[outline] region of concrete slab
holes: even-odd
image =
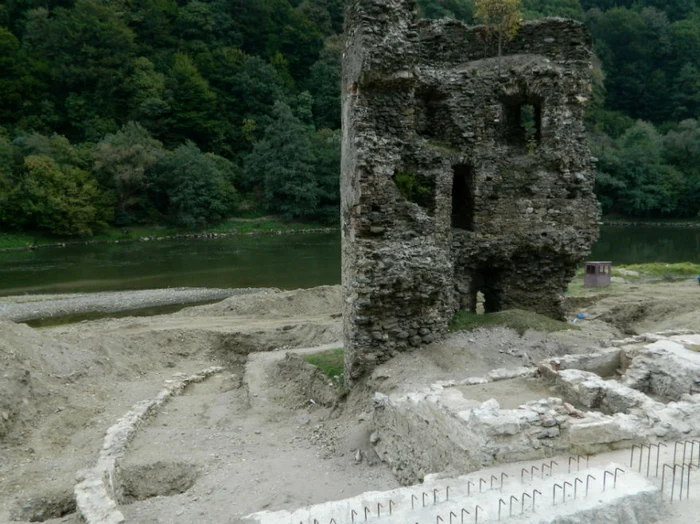
[[[295,511],[262,512],[247,516],[247,522],[258,524],[309,524],[334,522],[338,524],[356,522],[399,523],[474,522],[515,521],[525,523],[611,523],[642,524],[656,522],[663,514],[664,508],[658,488],[650,481],[616,463],[611,463],[603,468],[599,467],[541,477],[540,465],[520,476],[517,467],[481,471],[472,475],[446,479],[430,476],[423,485],[383,492],[369,492],[357,497],[299,509]]]

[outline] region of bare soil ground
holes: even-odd
[[[159,317],[104,320],[39,331],[12,323],[0,323],[0,522],[39,521],[73,522],[71,497],[76,471],[93,465],[105,430],[137,401],[153,397],[174,372],[193,373],[214,364],[225,365],[227,372],[190,389],[166,407],[134,440],[125,464],[130,502],[120,507],[129,522],[148,523],[237,522],[243,515],[263,509],[283,509],[350,496],[372,489],[388,489],[398,485],[388,469],[372,455],[369,424],[370,393],[410,391],[436,381],[483,375],[497,367],[519,367],[553,355],[582,352],[605,345],[626,333],[675,328],[700,328],[700,287],[691,281],[674,283],[618,284],[604,291],[588,292],[576,299],[572,315],[584,310],[587,318],[579,323],[581,329],[547,334],[530,331],[521,336],[511,330],[496,328],[453,334],[442,341],[398,357],[377,369],[370,378],[345,399],[333,402],[335,391],[300,359],[284,358],[285,349],[336,343],[341,337],[341,295],[338,286],[293,292],[268,291]],[[258,365],[259,376],[253,390],[246,372],[249,353],[278,350],[279,357]]]

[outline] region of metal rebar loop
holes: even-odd
[[[498,513],[498,521],[502,520],[501,519],[501,516],[502,506],[506,505],[506,502],[501,498],[500,500],[499,498]]]
[[[481,478],[479,480],[479,486],[480,494],[482,491],[482,483],[487,483],[487,481],[485,479]]]
[[[414,494],[412,494],[411,498],[411,502],[412,510],[415,509],[414,502],[414,501],[418,501],[418,497]]]
[[[494,480],[498,481],[498,477],[494,475],[491,475],[490,482],[490,489],[493,489],[493,484]]]
[[[480,510],[483,511],[483,507],[482,509],[479,505],[476,505],[475,508],[475,524],[478,524],[479,516],[479,512]]]
[[[392,515],[392,511],[394,503],[393,500],[389,500],[389,505],[388,503],[389,509],[389,515]]]
[[[615,490],[616,486],[617,479],[618,473],[618,472],[625,473],[625,472],[622,468],[616,467],[614,471],[614,482],[613,486]]]
[[[371,510],[367,507],[365,507],[364,510],[364,518],[366,522],[368,518],[368,514],[371,514]]]
[[[462,508],[461,511],[461,523],[464,524],[464,517],[465,513],[468,515],[470,515],[470,511],[469,513],[466,509]]]
[[[566,494],[566,490],[567,484],[569,487],[573,487],[573,484],[567,481],[566,480],[563,484],[563,502],[566,503],[567,499]]]
[[[577,482],[580,482],[583,486],[583,480],[577,477],[576,477],[573,484],[574,484],[574,500],[578,499],[577,498]]]
[[[692,464],[692,459],[694,448],[694,443],[691,441],[685,441],[684,444],[682,463],[682,464],[686,464],[686,459],[687,447],[690,446],[691,448],[691,462]]]
[[[509,501],[509,516],[513,517],[512,516],[512,510],[513,500],[515,500],[517,502],[520,500],[512,494]]]
[[[568,473],[571,473],[571,467],[572,461],[576,461],[577,465],[577,470],[578,472],[579,457],[575,457],[571,456],[568,459]]]
[[[590,454],[586,454],[585,456],[583,455],[579,455],[578,457],[580,461],[581,458],[585,458],[586,460],[586,468],[590,467],[589,466]]]
[[[357,516],[357,512],[355,510],[351,510],[351,522],[354,523],[355,521],[355,517]]]
[[[642,473],[641,472],[643,460],[643,452],[645,447],[650,447],[644,444],[640,446],[640,450],[639,465],[638,472]]]
[[[666,468],[669,468],[672,472],[674,479],[673,477],[673,482],[675,485],[675,470],[672,465],[667,464],[663,464],[662,471],[662,479],[661,490],[662,500],[664,495],[665,489],[665,480]]]
[[[632,468],[633,467],[634,453],[635,449],[640,446],[634,445],[633,445],[631,449],[630,460],[630,466],[628,467]]]
[[[329,523],[330,524],[337,524],[336,520],[333,518],[332,517]]]
[[[377,503],[377,514],[378,518],[381,517],[381,508],[383,507],[381,503]]]
[[[676,464],[677,450],[679,445],[683,443],[682,441],[678,441],[674,443],[674,451],[673,464]]]
[[[665,443],[661,442],[660,441],[657,445],[656,469],[655,477],[658,478],[659,465],[660,461],[660,448],[662,447],[666,448],[668,447]]]
[[[535,489],[534,491],[533,489],[532,500],[532,504],[533,514],[536,510],[536,495],[540,495],[541,497],[542,493],[539,490]]]
[[[525,468],[522,468],[521,471],[521,482],[524,482],[524,473],[527,474],[528,472],[529,471]]]
[[[457,514],[451,511],[450,512],[449,517],[450,521],[449,519],[450,524],[452,524],[452,520],[454,516],[455,520],[457,518]]]
[[[538,467],[533,465],[530,470],[531,478],[532,481],[534,474],[534,470],[540,471]]]
[[[508,476],[505,472],[502,472],[501,475],[500,479],[501,485],[501,490],[502,488],[504,483],[504,479],[507,478],[509,478],[509,474]]]
[[[586,490],[585,495],[587,498],[589,491],[589,483],[590,479],[597,480],[593,475],[589,474],[588,473],[586,480]]]
[[[606,488],[606,483],[607,475],[610,475],[614,477],[614,473],[607,470],[604,471],[603,486],[603,492],[605,492]]]
[[[436,487],[433,491],[433,495],[434,505],[437,504],[437,495],[439,490]]]
[[[444,521],[441,516],[438,515],[436,518],[436,524],[438,524],[440,522],[444,522]]]
[[[700,469],[700,467],[696,466],[691,463],[692,464],[688,464],[688,470],[686,486],[686,500],[689,500],[690,482],[690,474],[692,469]]]
[[[675,470],[679,467],[681,472],[680,479],[680,485],[679,500],[681,500],[683,491],[684,482],[685,464],[680,464],[682,465],[674,465],[674,480],[675,478]]]
[[[446,494],[446,501],[449,501],[449,498],[450,486],[448,485],[445,490]]]
[[[553,486],[552,495],[553,493],[553,505],[556,505],[556,488],[559,487],[562,491],[564,487],[556,483]]]
[[[473,482],[469,481],[467,481],[467,493],[469,497],[471,493],[471,486],[475,485],[474,484]]]
[[[531,499],[532,501],[532,496],[528,493],[527,492],[523,492],[521,496],[521,514],[525,513],[524,512],[524,508],[525,500],[526,497]]]
[[[422,506],[425,507],[426,505],[426,496],[428,496],[428,494],[427,492],[423,492],[422,495]]]
[[[550,469],[550,477],[551,475],[551,467],[547,464],[542,464],[541,469],[541,478],[544,478],[545,470],[545,468],[549,467]]]

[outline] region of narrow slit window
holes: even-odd
[[[452,215],[451,224],[453,228],[463,229],[470,231],[474,231],[474,215],[475,211],[474,192],[474,174],[471,166],[465,165],[458,165],[454,167],[452,193]]]

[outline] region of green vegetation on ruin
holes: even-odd
[[[303,357],[305,361],[318,368],[326,375],[331,378],[341,377],[344,373],[344,348],[337,348],[328,351],[306,355]]]
[[[478,328],[501,327],[513,329],[522,336],[527,330],[534,330],[548,333],[570,329],[578,329],[574,325],[552,319],[546,316],[525,310],[513,309],[492,313],[478,314],[460,310],[454,317],[450,326],[450,331],[471,331]]]

